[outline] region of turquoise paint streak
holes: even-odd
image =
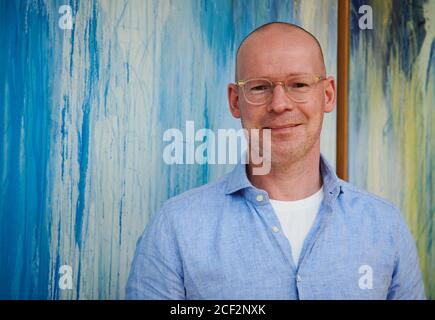
[[[51,90],[50,75],[52,68],[47,62],[53,54],[47,32],[48,27],[46,9],[42,1],[33,2],[34,6],[28,6],[27,1],[0,1],[0,8],[0,62],[0,130],[1,134],[0,161],[0,299],[48,299],[48,274],[50,258],[49,245],[50,232],[49,225],[50,209],[47,205],[47,176],[50,141],[49,136],[51,111],[49,102]]]

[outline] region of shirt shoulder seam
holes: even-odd
[[[357,187],[353,185],[348,182],[341,179],[339,179],[342,186],[351,191],[360,194],[360,195],[368,197],[383,203],[384,204],[395,210],[399,210],[397,206],[393,203],[390,201],[375,194],[365,190]]]

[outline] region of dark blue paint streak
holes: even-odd
[[[58,272],[60,268],[61,265],[60,260],[60,255],[59,248],[56,253],[55,272],[54,281],[58,284],[60,279],[60,275]],[[60,289],[58,285],[54,285],[52,288],[51,297],[54,300],[59,299],[60,297]],[[61,235],[61,224],[59,224],[58,227],[58,232],[57,243],[60,243]]]
[[[61,126],[61,133],[62,151],[61,158],[62,156],[61,171],[61,179],[63,182],[64,178],[65,163],[66,157],[65,142],[67,137],[67,133],[65,125],[66,121],[66,115],[69,109],[69,98],[66,96],[64,96],[64,105],[62,109]]]
[[[431,79],[430,75],[434,75],[435,73],[435,39],[432,40],[430,55],[429,62],[426,72],[426,77],[425,90],[427,93],[428,89],[429,82]]]
[[[385,46],[386,50],[379,52],[379,58],[385,60],[383,74],[387,76],[392,57],[398,57],[401,68],[409,80],[411,77],[411,73],[414,68],[414,64],[421,50],[426,34],[426,22],[424,16],[423,4],[428,0],[408,0],[404,6],[398,2],[393,2],[393,8],[389,17],[388,30],[385,34],[387,35],[387,39],[378,39],[378,35],[376,32],[376,22],[382,19],[378,14],[382,14],[382,10],[376,10],[377,6],[376,1],[372,0],[351,0],[351,52],[356,51],[361,37],[370,47],[380,41],[387,42]],[[369,5],[373,8],[373,30],[361,30],[359,27],[359,20],[362,15],[358,11],[362,5]],[[385,85],[389,82],[385,78],[383,82]]]
[[[98,81],[99,67],[99,62],[97,36],[96,32],[97,28],[96,8],[94,2],[93,10],[93,14],[88,23],[88,48],[90,57],[88,75],[86,86],[88,90],[83,107],[83,114],[81,130],[79,133],[78,151],[79,150],[78,158],[79,168],[78,196],[75,221],[75,237],[76,243],[80,249],[81,248],[82,236],[83,218],[85,213],[85,203],[86,181],[89,157],[89,139],[91,106],[93,98],[93,88],[96,87]]]

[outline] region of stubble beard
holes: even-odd
[[[304,132],[303,137],[298,137],[299,141],[298,141],[292,145],[291,140],[287,145],[283,140],[277,143],[273,143],[273,139],[272,137],[271,156],[271,162],[272,168],[279,168],[280,170],[284,170],[291,167],[294,164],[301,161],[309,155],[318,142],[320,143],[321,124],[317,126],[315,131],[311,133],[306,131]]]

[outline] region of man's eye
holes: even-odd
[[[259,85],[257,86],[256,86],[252,88],[251,87],[251,91],[264,91],[268,90],[268,86],[266,85]]]
[[[291,86],[293,88],[304,88],[310,86],[306,83],[302,82],[294,82],[296,83],[292,83]]]

